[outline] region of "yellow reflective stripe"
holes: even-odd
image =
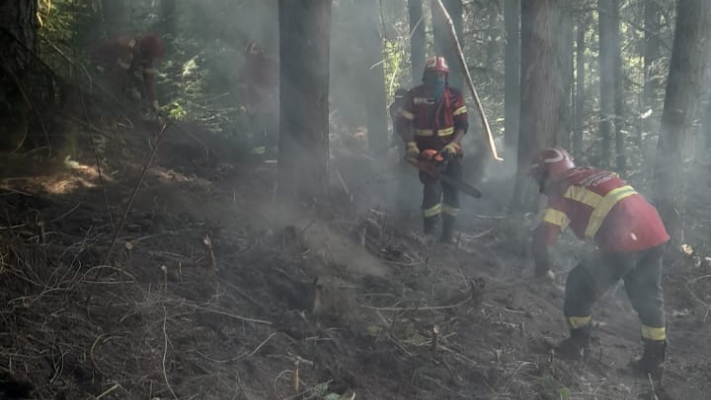
[[[573,329],[577,329],[586,325],[590,323],[591,319],[591,316],[587,316],[583,317],[568,317],[568,322],[571,328]]]
[[[451,216],[457,216],[459,211],[459,208],[453,207],[446,204],[443,204],[442,207],[442,212]]]
[[[570,220],[566,214],[560,211],[550,208],[543,210],[542,221],[552,224],[561,228],[561,230],[565,230],[568,226],[570,224]]]
[[[453,134],[454,132],[454,128],[452,127],[449,128],[441,129],[437,131],[438,136],[448,136]]]
[[[657,328],[651,327],[644,325],[641,326],[642,333],[642,337],[649,340],[655,341],[659,341],[666,340],[666,333],[664,327]]]
[[[118,60],[117,63],[121,68],[125,69],[129,69],[130,67],[130,62],[127,62],[122,60]]]
[[[260,155],[261,154],[265,154],[266,150],[266,147],[264,146],[257,146],[259,147],[254,147],[252,150],[252,154],[256,154]]]
[[[467,112],[466,106],[462,106],[454,111],[453,115],[456,116],[463,114]]]
[[[577,201],[593,208],[596,209],[602,200],[604,198],[598,194],[583,187],[571,185],[565,192],[564,197],[573,200]]]
[[[144,68],[143,72],[147,74],[155,74],[156,72],[157,71],[153,68]]]
[[[399,111],[399,115],[404,118],[408,120],[414,120],[415,117],[414,114],[404,109],[400,109]]]
[[[132,39],[128,42],[128,46],[131,48],[135,47],[136,43],[136,39]]]
[[[632,186],[627,185],[611,191],[603,198],[599,204],[593,211],[588,222],[585,232],[585,237],[591,239],[595,237],[603,222],[611,210],[619,201],[636,193],[637,193]]]
[[[423,213],[424,217],[432,217],[438,215],[442,212],[442,204],[438,204],[428,209],[423,210]]]
[[[418,136],[433,136],[433,130],[429,129],[415,129],[415,135]]]

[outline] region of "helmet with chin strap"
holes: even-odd
[[[427,61],[423,74],[423,82],[425,77],[428,73],[433,72],[443,73],[447,78],[449,73],[449,67],[445,58],[441,56],[433,56],[435,57],[430,57]]]

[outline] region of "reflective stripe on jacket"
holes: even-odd
[[[542,215],[542,227],[539,231],[545,238],[544,242],[549,245],[554,243],[558,235],[569,226],[579,239],[592,241],[603,250],[630,251],[638,251],[660,245],[668,241],[669,236],[656,209],[650,204],[632,187],[628,185],[613,172],[594,169],[576,168],[560,183],[558,193],[549,197],[547,206]]]

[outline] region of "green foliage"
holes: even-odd
[[[541,400],[569,400],[571,395],[570,390],[553,377],[549,372],[543,375],[540,381],[540,392]]]

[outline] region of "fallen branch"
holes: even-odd
[[[235,319],[242,320],[240,321],[250,322],[258,324],[269,325],[273,325],[273,323],[269,321],[262,320],[245,317],[239,315],[217,310],[195,305],[192,305],[188,307],[194,308],[195,310],[202,311],[224,316]]]

